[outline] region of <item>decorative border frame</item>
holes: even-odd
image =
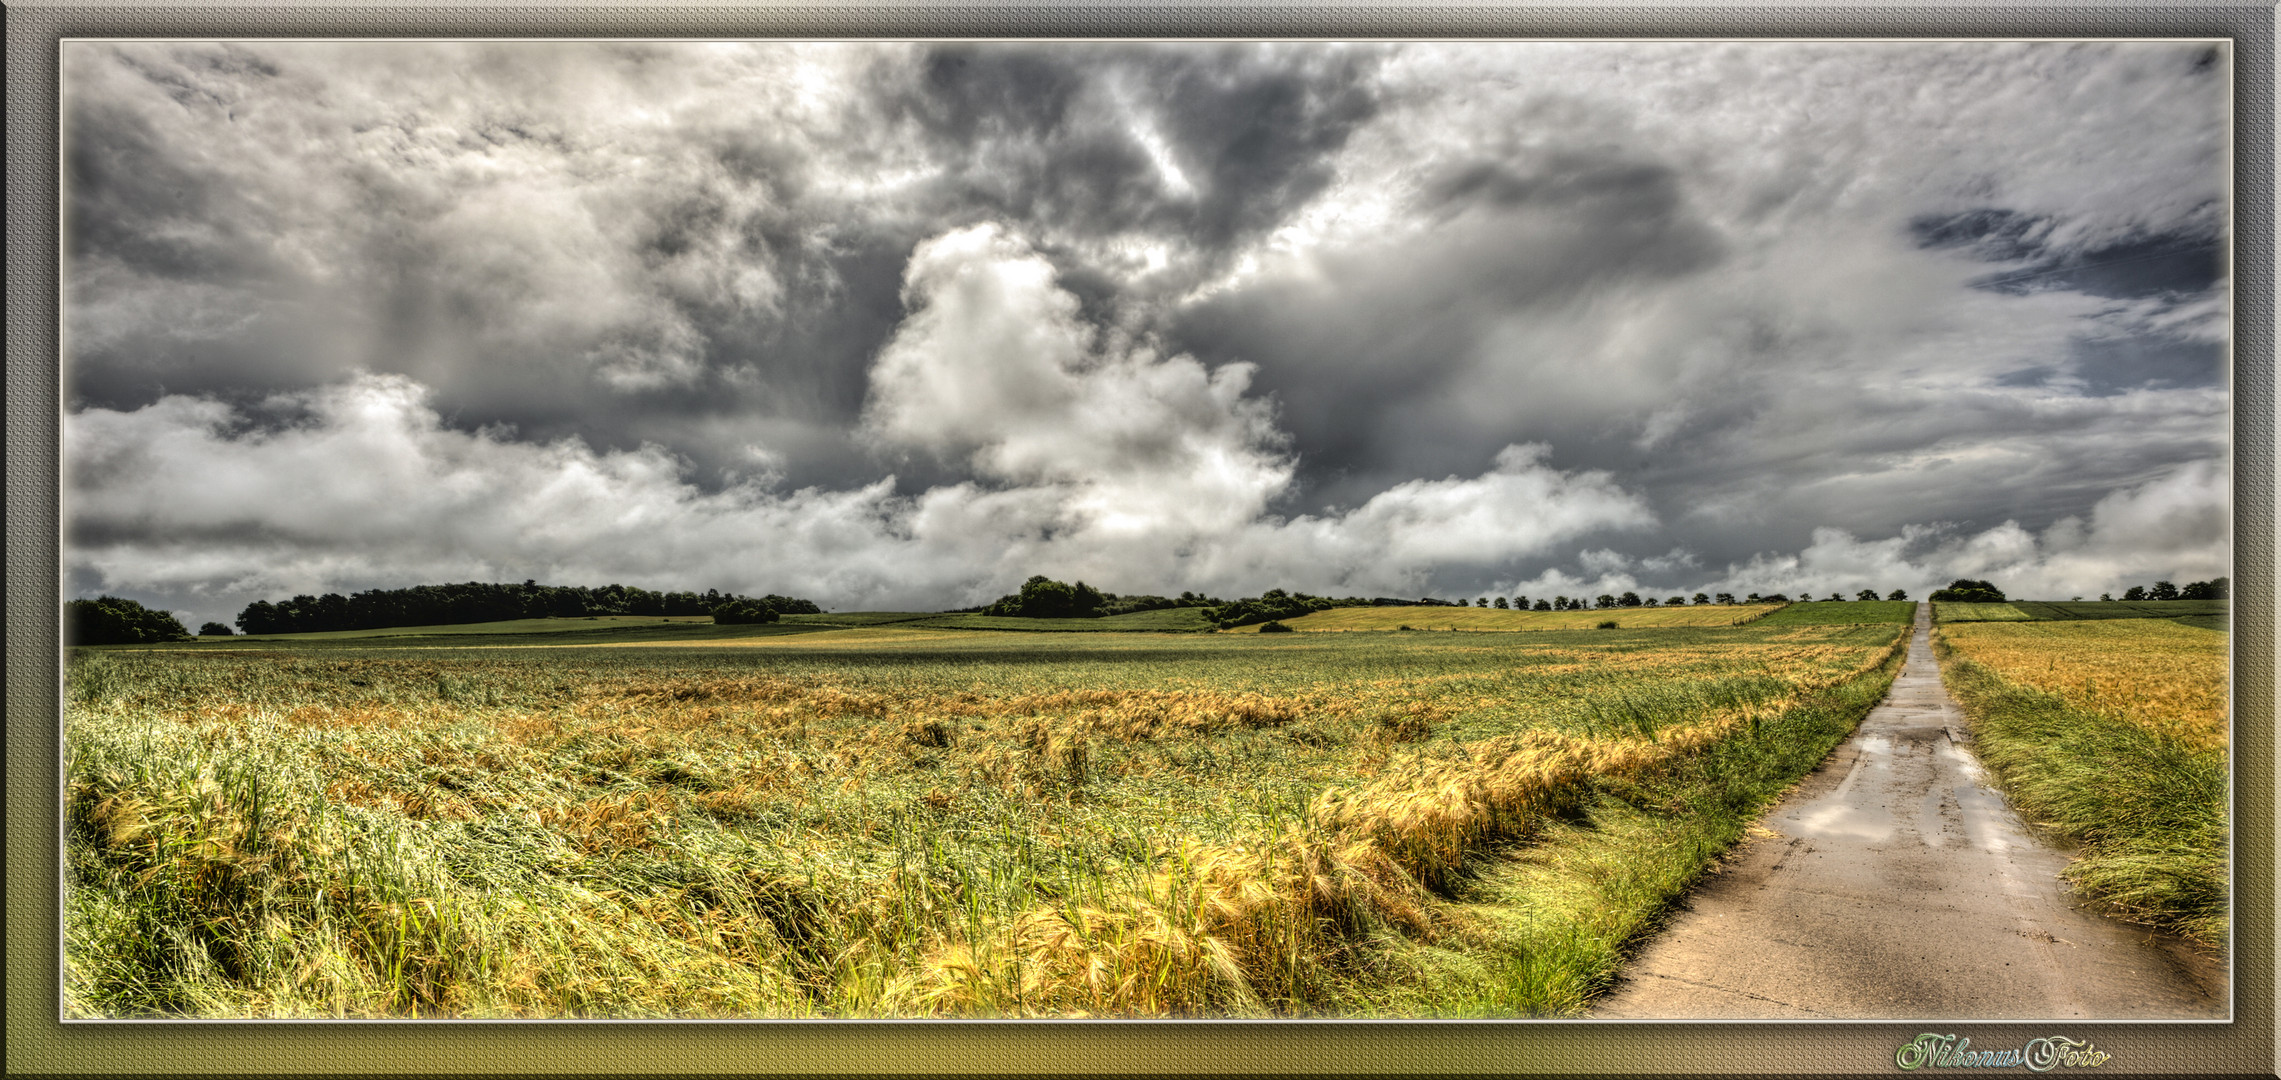
[[[1895,1072],[1894,1051],[1920,1033],[1921,1023],[1313,1022],[862,1021],[453,1024],[225,1023],[63,1026],[59,1016],[58,813],[53,784],[60,747],[58,652],[59,225],[58,214],[59,41],[103,37],[594,37],[1731,38],[2214,37],[2234,42],[2234,529],[2234,1021],[2224,1024],[1950,1025],[1983,1046],[2014,1046],[2055,1033],[2093,1040],[2131,1074],[2275,1074],[2281,1050],[2275,1007],[2275,842],[2274,132],[2276,8],[2271,1],[2184,7],[2118,4],[1657,6],[1104,4],[1061,7],[944,3],[863,9],[843,2],[755,6],[218,4],[161,0],[137,7],[30,2],[12,4],[7,21],[6,391],[7,1067],[10,1074],[621,1073],[625,1074],[1018,1072],[1036,1074],[1315,1073],[1672,1075]]]

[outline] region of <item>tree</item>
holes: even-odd
[[[1896,589],[1887,594],[1886,599],[1890,601],[1905,601],[1909,599],[1906,591],[1901,589]]]
[[[2126,602],[2138,602],[2147,599],[2145,587],[2134,585],[2126,590],[2121,599]]]
[[[2103,602],[2112,602],[2112,596],[2108,593],[2102,593],[2099,599]]]
[[[1692,596],[1692,603],[1695,605],[1707,605],[1712,602],[1712,598],[1707,594],[1702,592],[1698,592]]]
[[[2179,598],[2189,600],[2227,600],[2230,589],[2230,579],[2222,576],[2209,581],[2193,582],[2180,589]]]
[[[1642,606],[1642,599],[1636,592],[1626,591],[1617,600],[1618,605],[1624,607],[1635,607]]]
[[[234,636],[234,632],[230,626],[217,622],[208,621],[201,626],[198,633],[200,637],[217,636]]]
[[[1516,610],[1530,610],[1531,606],[1531,601],[1525,595],[1517,596],[1513,599],[1513,608]]]
[[[990,615],[1035,618],[1099,618],[1106,601],[1102,594],[1081,581],[1073,584],[1059,582],[1037,574],[1024,583],[1019,592],[1002,598],[985,610]]]
[[[190,635],[176,617],[169,612],[149,609],[132,600],[107,595],[91,600],[73,600],[66,603],[64,609],[64,641],[71,645],[144,644],[188,639]]]
[[[1982,603],[2002,603],[2006,601],[2005,594],[1991,582],[1969,579],[1956,579],[1948,587],[1934,592],[1929,598],[1934,602]]]
[[[1610,594],[1600,594],[1594,601],[1596,608],[1604,610],[1618,606],[1617,598]]]
[[[1722,605],[1732,605],[1736,603],[1734,594],[1726,592],[1722,592],[1716,595],[1716,603]]]
[[[1489,608],[1488,598],[1484,597],[1476,598],[1475,605],[1478,608]],[[1501,601],[1499,606],[1502,606]]]
[[[1548,611],[1553,610],[1552,602],[1544,599],[1540,599],[1535,602],[1532,610],[1539,611]]]
[[[717,625],[744,625],[774,623],[779,621],[780,613],[765,603],[747,599],[726,601],[710,610]]]
[[[1508,609],[1508,600],[1501,596],[1495,598],[1493,606],[1495,609],[1504,610]]]
[[[1554,610],[1563,611],[1569,610],[1569,606],[1570,602],[1569,598],[1563,595],[1557,595],[1554,599]]]
[[[2179,591],[2176,585],[2168,580],[2157,581],[2148,595],[2150,600],[2161,601],[2166,601],[2179,599]]]

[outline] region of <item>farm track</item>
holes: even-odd
[[[1929,606],[1920,606],[1907,663],[1886,697],[1851,738],[1762,820],[1763,828],[1690,895],[1665,931],[1646,945],[1593,1015],[1606,1018],[1933,1019],[2224,1019],[2229,1013],[2223,966],[2186,943],[2079,908],[2057,876],[2069,857],[2030,836],[1971,755],[1965,716],[1943,686],[1930,644]]]

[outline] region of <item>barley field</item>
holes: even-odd
[[[1973,719],[1977,753],[2025,819],[2077,848],[2064,876],[2084,895],[2107,902],[2119,915],[2171,930],[2213,947],[2224,944],[2230,928],[2227,632],[2160,618],[2100,618],[2063,621],[1947,623],[1936,632],[1944,679]]]
[[[1890,625],[1588,630],[1505,635],[1007,634],[887,625],[669,645],[382,648],[358,643],[74,651],[66,673],[66,1007],[73,1016],[494,1017],[1573,1015],[1614,968],[1619,947],[1734,838],[1753,809],[1820,758],[1889,684],[1905,628]]]
[[[2199,747],[2220,748],[2227,742],[2228,667],[2227,635],[2159,618],[2070,621],[1966,623],[1944,627],[1944,639],[1959,655],[1982,664],[2011,682],[2056,695],[2076,709],[2145,726]]]

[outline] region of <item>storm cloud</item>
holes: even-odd
[[[2202,43],[1154,43],[68,42],[64,47],[67,584],[224,620],[254,597],[476,578],[794,593],[834,607],[943,607],[996,597],[1033,572],[1080,577],[1114,591],[1305,589],[1378,595],[1924,589],[1962,575],[2058,597],[2228,572],[2228,78],[2223,47]]]

